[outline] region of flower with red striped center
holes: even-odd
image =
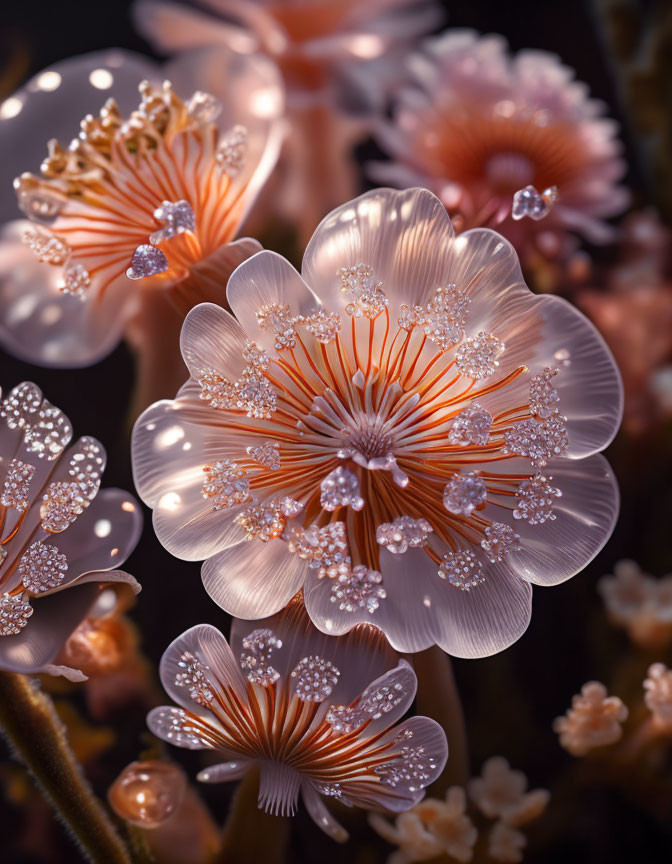
[[[28,673],[44,672],[83,681],[86,676],[79,665],[60,654],[70,636],[86,618],[104,615],[114,610],[116,593],[141,590],[134,577],[117,569],[131,553],[139,538],[142,522],[139,506],[133,497],[118,489],[99,489],[106,460],[105,448],[96,439],[86,436],[71,444],[73,430],[66,415],[44,398],[38,386],[28,381],[14,387],[0,403],[0,670]]]
[[[133,439],[134,474],[141,497],[153,508],[156,535],[172,553],[191,560],[206,559],[202,572],[205,589],[222,608],[239,617],[261,617],[282,607],[302,587],[310,618],[325,632],[340,635],[362,620],[382,628],[396,649],[415,652],[435,642],[457,656],[478,656],[502,649],[523,632],[530,617],[531,582],[554,585],[577,573],[608,540],[619,501],[611,472],[598,451],[608,443],[618,426],[622,403],[620,379],[608,349],[590,323],[563,299],[533,296],[523,282],[514,250],[500,235],[483,228],[456,237],[441,201],[425,190],[375,190],[336,210],[320,225],[306,251],[301,276],[281,257],[265,250],[242,264],[229,280],[227,297],[236,318],[215,305],[203,304],[190,312],[182,331],[182,351],[192,377],[174,400],[155,404],[137,421]]]
[[[538,254],[554,257],[574,248],[568,236],[574,231],[594,242],[604,242],[614,235],[604,219],[621,213],[628,204],[628,191],[617,183],[626,172],[615,122],[604,117],[604,104],[590,98],[585,85],[575,80],[573,71],[560,63],[556,56],[539,51],[522,51],[513,57],[501,36],[481,36],[468,30],[453,30],[441,36],[428,39],[419,50],[408,57],[406,67],[407,84],[397,91],[392,120],[380,122],[378,141],[394,161],[372,165],[371,174],[377,181],[403,188],[419,184],[433,190],[459,222],[461,229],[489,225],[509,238],[525,261]]]
[[[155,735],[179,747],[213,750],[226,761],[203,769],[197,779],[206,782],[235,781],[256,765],[260,772],[259,806],[274,814],[294,815],[300,794],[312,818],[329,835],[342,843],[348,835],[327,810],[321,796],[368,809],[407,810],[424,797],[424,789],[441,774],[447,758],[446,737],[438,723],[426,717],[413,717],[397,723],[413,703],[417,679],[409,664],[395,656],[378,630],[364,624],[341,639],[324,636],[310,624],[300,601],[273,618],[255,622],[234,620],[230,646],[220,632],[210,625],[195,626],[172,642],[162,657],[160,672],[163,686],[180,707],[162,706],[150,711],[148,725]]]
[[[155,83],[158,70],[153,70],[152,81],[135,79],[140,91],[138,108],[126,114],[111,96],[97,115],[85,115],[79,135],[66,147],[52,137],[39,174],[24,173],[14,181],[18,202],[31,224],[19,223],[9,232],[7,242],[19,234],[41,265],[9,274],[0,291],[0,334],[8,348],[32,361],[61,366],[87,365],[107,354],[124,334],[141,355],[141,370],[158,382],[158,395],[170,393],[184,380],[184,367],[173,359],[171,336],[176,342],[185,313],[200,301],[220,298],[221,287],[237,264],[261,247],[251,238],[233,242],[242,221],[274,163],[280,142],[282,97],[277,70],[263,58],[224,54],[220,58],[231,95],[219,100],[201,90],[193,91],[190,77],[179,66],[173,67],[180,93],[168,82]],[[64,78],[53,97],[62,98],[79,83],[86,67],[70,78],[51,69],[49,74]],[[245,100],[233,94],[238,87],[245,91]],[[45,123],[42,135],[54,134]],[[33,97],[28,85],[27,107]]]

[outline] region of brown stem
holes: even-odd
[[[449,757],[446,768],[431,788],[433,794],[443,794],[452,785],[465,786],[470,776],[467,738],[464,716],[452,669],[450,658],[439,647],[435,646],[415,655],[412,660],[418,680],[417,705],[417,713],[434,719],[442,726],[447,736],[449,748]]]
[[[96,798],[70,748],[63,725],[56,712],[50,697],[40,690],[37,684],[26,677],[17,673],[1,672],[0,677],[0,726],[15,754],[26,766],[87,859],[94,864],[131,864],[132,859],[100,801]]]
[[[259,782],[259,774],[257,770],[251,770],[246,775],[237,789],[223,833],[221,850],[212,864],[248,864],[255,861],[262,861],[266,864],[280,864],[284,861],[290,831],[288,819],[271,815],[258,808],[257,801]]]

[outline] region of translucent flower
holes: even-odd
[[[377,0],[364,4],[349,0],[281,0],[277,2],[258,0],[242,4],[234,0],[219,0],[216,5],[206,0],[199,2],[207,11],[181,4],[149,0],[139,0],[134,9],[137,26],[146,38],[161,51],[174,52],[216,44],[241,52],[260,51],[270,56],[279,66],[283,74],[292,108],[323,99],[325,91],[342,98],[352,84],[352,76],[361,70],[370,77],[377,67],[371,63],[388,54],[391,48],[411,44],[419,36],[430,31],[443,16],[435,0]],[[359,83],[371,87],[374,81]]]
[[[661,663],[655,663],[648,668],[648,675],[643,684],[645,691],[645,703],[652,713],[655,723],[668,731],[672,731],[672,671]]]
[[[154,829],[173,816],[178,809],[186,791],[187,783],[186,776],[180,767],[168,761],[152,760],[154,761],[134,762],[127,765],[111,786],[108,793],[108,799],[116,814],[137,827],[148,829]]]
[[[220,101],[196,87],[192,60],[188,55],[164,70],[120,52],[71,59],[41,73],[11,98],[22,108],[15,116],[0,119],[0,132],[12,156],[2,173],[40,166],[39,174],[22,173],[14,182],[18,204],[31,222],[14,222],[5,228],[0,253],[0,341],[9,351],[31,362],[52,366],[86,366],[107,355],[124,336],[140,355],[140,389],[153,383],[160,396],[173,391],[185,379],[185,369],[173,351],[185,313],[203,299],[221,299],[222,286],[235,266],[261,247],[251,239],[231,242],[274,163],[280,143],[282,96],[277,70],[263,58],[216,52],[228,89]],[[31,163],[36,140],[49,148]],[[75,134],[80,134],[65,146],[53,136]],[[161,74],[172,75],[174,86],[162,81]],[[45,80],[59,85],[45,91]]]
[[[99,489],[106,458],[102,445],[94,438],[84,436],[71,445],[72,428],[66,415],[46,400],[34,383],[25,382],[12,389],[0,403],[0,669],[25,673],[45,672],[82,681],[86,676],[78,666],[63,665],[59,656],[69,636],[88,615],[94,617],[115,606],[117,592],[141,590],[132,576],[114,568],[121,566],[136,545],[141,531],[141,515],[137,501],[120,489]]]
[[[353,150],[357,142],[368,136],[381,110],[386,91],[398,80],[400,56],[418,37],[431,31],[443,16],[436,0],[369,0],[365,4],[354,0],[248,0],[220,0],[216,4],[202,0],[194,6],[181,3],[141,0],[134,7],[137,28],[159,51],[173,53],[215,44],[244,52],[261,51],[277,63],[284,80],[288,104],[288,131],[278,166],[262,194],[260,205],[250,214],[256,237],[268,232],[277,237],[278,224],[297,228],[300,242],[307,242],[315,226],[332,208],[356,194],[359,180]],[[227,86],[226,77],[216,68],[217,56],[193,52],[208,80]]]
[[[273,814],[294,815],[300,794],[312,818],[325,832],[340,842],[348,836],[327,810],[322,797],[334,798],[347,805],[398,811],[410,808],[422,798],[424,788],[440,775],[448,755],[445,734],[436,721],[416,716],[397,724],[411,704],[416,692],[416,675],[404,660],[399,661],[374,628],[363,628],[342,640],[325,636],[310,626],[300,601],[283,613],[260,622],[234,620],[230,646],[218,630],[208,625],[195,626],[174,641],[164,654],[160,669],[163,686],[180,707],[156,707],[148,716],[149,727],[159,738],[188,749],[212,749],[225,760],[201,771],[197,778],[205,783],[238,780],[255,764],[260,771],[259,806]]]
[[[587,89],[555,56],[539,51],[523,51],[512,57],[502,36],[483,36],[467,30],[453,30],[429,41],[407,60],[408,85],[399,92],[392,120],[381,125],[378,141],[395,161],[371,166],[374,179],[397,186],[424,185],[436,192],[452,214],[458,214],[465,228],[492,223],[526,256],[534,251],[551,257],[564,252],[567,231],[578,232],[594,242],[602,242],[611,235],[603,219],[621,213],[628,201],[626,190],[616,184],[625,171],[614,122],[605,118],[603,104],[588,97]],[[516,192],[533,195],[525,212],[511,213]]]
[[[598,589],[603,598],[608,615],[612,622],[624,628],[634,643],[650,648],[662,647],[672,641],[672,574],[657,580],[644,573],[636,562],[629,560],[620,560],[614,566],[614,574],[605,576],[598,582]]]
[[[572,706],[564,716],[556,718],[553,725],[554,730],[559,736],[561,746],[574,756],[583,756],[595,748],[606,746],[617,742],[622,737],[622,725],[628,717],[628,709],[618,697],[608,696],[606,688],[600,682],[592,681],[583,686],[580,694],[573,696]]]
[[[485,816],[492,819],[500,819],[509,826],[518,827],[537,818],[543,812],[551,796],[547,790],[540,789],[527,792],[527,779],[522,772],[512,770],[507,760],[502,757],[492,757],[483,766],[481,776],[471,780],[469,784],[470,797]]]
[[[236,317],[209,303],[192,310],[185,323],[180,344],[192,377],[174,400],[155,404],[137,421],[133,437],[134,477],[141,496],[153,510],[156,535],[171,553],[189,560],[207,559],[201,572],[206,589],[217,604],[236,617],[257,618],[276,612],[302,587],[310,618],[323,631],[338,636],[363,620],[382,628],[396,649],[415,652],[435,643],[456,656],[483,656],[499,651],[524,633],[530,614],[531,584],[556,585],[580,571],[609,538],[617,511],[617,489],[607,464],[597,452],[611,440],[621,417],[621,389],[617,370],[599,335],[575,309],[559,298],[532,295],[523,282],[514,249],[494,231],[478,230],[456,237],[442,204],[426,190],[375,190],[337,209],[320,225],[305,253],[301,277],[281,256],[264,250],[242,264],[228,282],[227,299]],[[259,462],[248,448],[273,441],[279,468]]]
[[[381,837],[400,849],[389,859],[397,864],[428,860],[447,855],[452,860],[467,862],[473,858],[473,848],[477,839],[477,831],[466,812],[466,797],[464,789],[456,786],[449,789],[444,800],[429,798],[419,803],[409,811],[398,815],[392,824],[380,814],[370,814],[369,823]]]

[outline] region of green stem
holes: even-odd
[[[241,782],[235,794],[223,834],[221,850],[212,864],[248,864],[262,860],[266,864],[282,864],[285,860],[286,847],[289,837],[289,824],[286,818],[269,814],[258,808],[257,802],[259,783],[259,775],[257,770],[250,770]]]
[[[21,674],[0,672],[0,729],[5,735],[16,756],[25,764],[88,860],[94,864],[132,864],[132,859],[99,800],[95,796],[69,746],[63,725],[49,696],[40,690],[37,684]]]

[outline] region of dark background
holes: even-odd
[[[607,454],[619,475],[623,499],[622,513],[612,540],[594,562],[574,580],[553,589],[535,589],[533,618],[529,630],[517,644],[496,658],[454,662],[465,711],[474,774],[487,757],[500,753],[529,776],[531,787],[543,786],[555,793],[548,812],[530,830],[526,862],[652,862],[672,849],[671,800],[642,800],[624,783],[609,782],[584,771],[559,746],[550,726],[587,679],[611,680],[616,663],[632,662],[644,669],[653,658],[631,656],[633,652],[625,636],[607,626],[595,583],[621,557],[635,558],[645,569],[659,575],[672,569],[670,463],[649,443],[637,443],[619,438]],[[39,70],[69,56],[111,46],[151,53],[149,47],[133,32],[126,0],[59,2],[13,2],[0,11],[1,98]],[[574,0],[559,2],[447,2],[448,24],[504,34],[514,49],[533,47],[555,52],[588,83],[593,94],[609,103],[609,113],[623,124],[591,4]],[[21,380],[36,380],[48,399],[69,414],[77,434],[93,434],[105,444],[109,458],[104,484],[132,489],[126,420],[129,396],[133,383],[133,359],[124,345],[102,362],[86,370],[56,371],[34,367],[0,353],[0,384],[5,391]],[[228,619],[202,591],[198,565],[173,559],[155,540],[148,517],[141,542],[125,566],[144,586],[134,613],[146,655],[156,664],[168,642],[188,627],[206,620],[228,631]],[[384,860],[385,845],[362,824],[355,840],[343,849],[328,841],[302,812],[293,823],[290,860],[298,862],[354,860],[363,862]],[[99,766],[93,779],[102,794],[117,772],[140,752],[142,719],[131,714],[115,718],[119,739],[113,758]],[[0,860],[13,864],[40,860],[17,853],[13,841],[22,824],[23,814],[7,801],[0,809]],[[54,831],[53,864],[80,860],[60,828]],[[217,818],[224,819],[231,789],[207,786],[207,798]],[[629,180],[639,201],[647,202],[640,169],[629,164]],[[186,754],[182,762],[193,771],[196,761]],[[632,155],[627,128],[625,132],[626,153]]]

